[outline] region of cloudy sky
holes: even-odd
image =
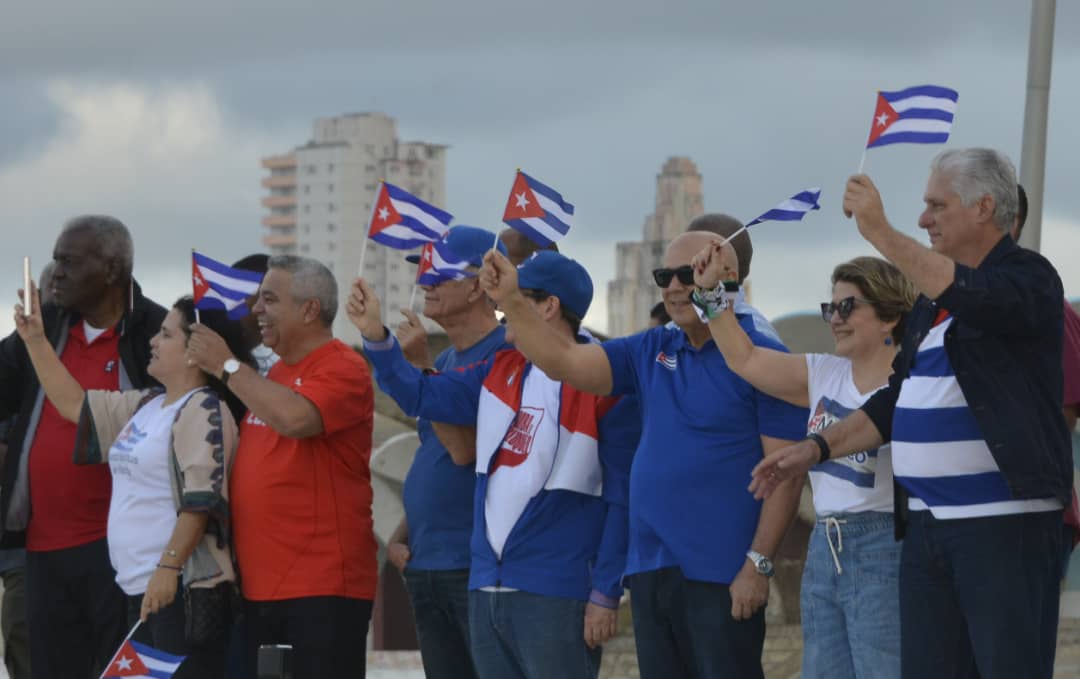
[[[520,166],[560,189],[578,208],[578,221],[564,249],[587,265],[599,289],[589,320],[602,329],[606,318],[603,292],[614,271],[614,241],[640,239],[643,219],[653,208],[654,178],[667,156],[689,155],[703,173],[706,209],[749,219],[803,187],[821,185],[823,209],[799,225],[765,224],[755,227],[754,302],[771,316],[808,308],[827,295],[832,265],[869,249],[839,210],[843,182],[857,166],[878,90],[927,83],[948,85],[961,93],[950,146],[993,145],[1019,160],[1024,105],[1030,9],[1016,0],[887,3],[829,0],[814,3],[623,0],[520,2],[502,0],[321,2],[219,2],[149,3],[142,0],[8,4],[0,13],[0,209],[5,232],[0,271],[13,292],[21,282],[21,256],[29,253],[37,269],[48,257],[62,221],[78,213],[101,212],[117,215],[132,229],[136,244],[136,275],[151,295],[166,304],[188,288],[188,250],[195,245],[227,261],[260,248],[260,157],[287,150],[309,139],[312,118],[354,111],[381,110],[397,118],[401,137],[450,144],[447,209],[463,222],[497,228],[514,168]],[[1050,112],[1043,248],[1062,274],[1068,295],[1080,297],[1080,194],[1075,183],[1080,131],[1073,120],[1080,103],[1080,2],[1058,2]],[[932,146],[894,146],[870,151],[865,169],[880,185],[892,223],[921,238],[916,222]],[[0,312],[0,331],[10,331],[9,311]]]

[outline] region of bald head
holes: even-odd
[[[689,265],[693,257],[713,241],[721,240],[716,234],[702,231],[695,231],[681,234],[672,241],[668,247],[664,257],[664,266],[670,268],[676,268],[680,266]]]

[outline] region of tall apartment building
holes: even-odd
[[[266,230],[262,241],[271,254],[296,254],[321,260],[334,273],[339,289],[339,302],[343,303],[360,266],[360,256],[380,178],[392,183],[437,206],[446,205],[446,145],[398,140],[395,119],[378,112],[349,114],[315,120],[312,140],[288,153],[262,159],[262,167],[270,172],[261,182],[269,192],[261,202],[270,211],[261,221]],[[392,327],[402,318],[398,310],[409,307],[416,267],[404,261],[405,253],[369,241],[364,258],[363,277],[374,286],[383,303],[384,319]],[[334,327],[335,336],[348,343],[359,343],[360,336],[340,309]],[[425,319],[430,331],[438,328]]]
[[[652,279],[651,270],[661,267],[664,253],[670,241],[685,231],[690,221],[704,213],[702,179],[694,163],[686,157],[672,157],[665,162],[657,179],[655,211],[645,219],[642,242],[621,242],[616,244],[616,278],[608,283],[608,332],[613,337],[631,334],[647,327],[651,308],[661,299],[659,290]]]

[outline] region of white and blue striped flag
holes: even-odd
[[[441,238],[448,228],[452,219],[452,215],[428,203],[399,187],[383,182],[380,187],[368,231],[368,237],[377,242],[388,247],[401,250],[412,249]]]
[[[822,189],[814,187],[803,191],[790,198],[746,224],[745,229],[764,221],[800,221],[808,211],[820,209],[819,200]]]

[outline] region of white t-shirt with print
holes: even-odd
[[[810,474],[815,510],[819,516],[868,511],[893,512],[893,476],[890,446],[886,444],[877,449],[831,460],[811,468]],[[809,390],[810,416],[808,432],[819,432],[857,410],[876,390],[863,394],[859,392],[854,381],[851,361],[845,358],[823,354],[806,354]]]
[[[164,406],[165,395],[160,395],[141,407],[126,425],[109,451],[108,460],[112,475],[112,491],[108,519],[107,538],[112,565],[116,571],[116,582],[127,595],[143,594],[174,530],[177,518],[169,470],[171,429],[178,410],[188,399],[187,393],[168,406]]]

